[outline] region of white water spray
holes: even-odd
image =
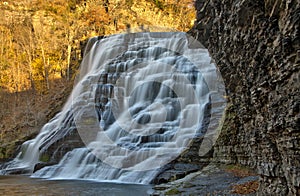
[[[223,97],[225,91],[223,82],[207,51],[197,41],[183,33],[138,33],[114,35],[98,40],[94,37],[94,44],[90,44],[82,63],[79,81],[75,86],[71,95],[62,112],[58,115],[44,127],[36,138],[25,143],[22,151],[17,158],[5,166],[3,173],[18,168],[26,168],[32,171],[34,166],[39,160],[40,155],[56,142],[61,140],[76,129],[86,147],[76,148],[65,154],[58,164],[45,167],[31,175],[35,177],[61,179],[84,179],[104,181],[114,181],[128,183],[150,183],[165,165],[178,157],[184,150],[188,149],[194,138],[200,136],[204,137],[203,144],[209,143],[213,144],[219,134],[217,128],[222,117],[225,104]],[[202,145],[198,151],[204,155],[212,146]],[[211,112],[208,126],[204,124],[205,112]],[[212,110],[206,109],[209,104]]]

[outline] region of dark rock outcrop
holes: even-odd
[[[227,89],[229,105],[227,111],[227,115],[222,132],[214,149],[214,161],[226,163],[237,163],[250,166],[256,169],[261,176],[260,181],[260,194],[267,195],[295,195],[300,194],[300,100],[300,75],[299,71],[300,57],[300,4],[298,0],[262,0],[258,1],[246,0],[239,1],[225,0],[198,0],[196,4],[197,14],[197,21],[191,33],[208,48],[221,72]]]

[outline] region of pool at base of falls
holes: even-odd
[[[99,182],[83,180],[48,180],[33,178],[26,176],[0,176],[0,192],[4,195],[40,195],[81,195],[83,196],[88,195],[115,196],[113,195],[123,196],[142,195],[140,196],[152,194],[153,190],[151,185],[129,184],[120,183],[104,182]]]

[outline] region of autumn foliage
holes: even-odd
[[[125,31],[127,27],[149,26],[153,25],[166,27],[182,31],[187,31],[192,25],[195,16],[195,12],[192,0],[147,0],[140,1],[126,0],[104,0],[100,1],[92,0],[20,0],[16,1],[7,1],[0,4],[1,15],[0,18],[0,88],[9,92],[18,92],[30,89],[34,89],[38,93],[47,93],[50,89],[50,80],[60,78],[71,79],[78,66],[78,61],[81,57],[80,54],[80,42],[94,35],[106,35]]]
[[[142,0],[138,1],[132,0],[57,0],[9,0],[0,2],[0,119],[0,159],[11,156],[12,148],[17,146],[17,140],[28,136],[55,114],[66,98],[81,61],[82,57],[82,50],[85,42],[89,37],[97,35],[108,35],[128,31],[127,28],[133,28],[142,26],[147,30],[151,30],[151,26],[158,26],[181,31],[188,31],[193,24],[195,13],[192,0]]]

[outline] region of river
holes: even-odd
[[[151,185],[125,184],[106,182],[100,182],[81,180],[50,180],[31,178],[27,176],[0,176],[0,194],[4,196],[8,196],[13,195],[22,196],[37,195],[42,196],[46,195],[49,196],[53,196],[60,195],[58,196],[70,195],[74,196],[78,195],[83,196],[87,195],[90,196],[96,195],[103,196],[130,196],[137,195],[141,196],[146,195],[150,195],[153,191]]]

